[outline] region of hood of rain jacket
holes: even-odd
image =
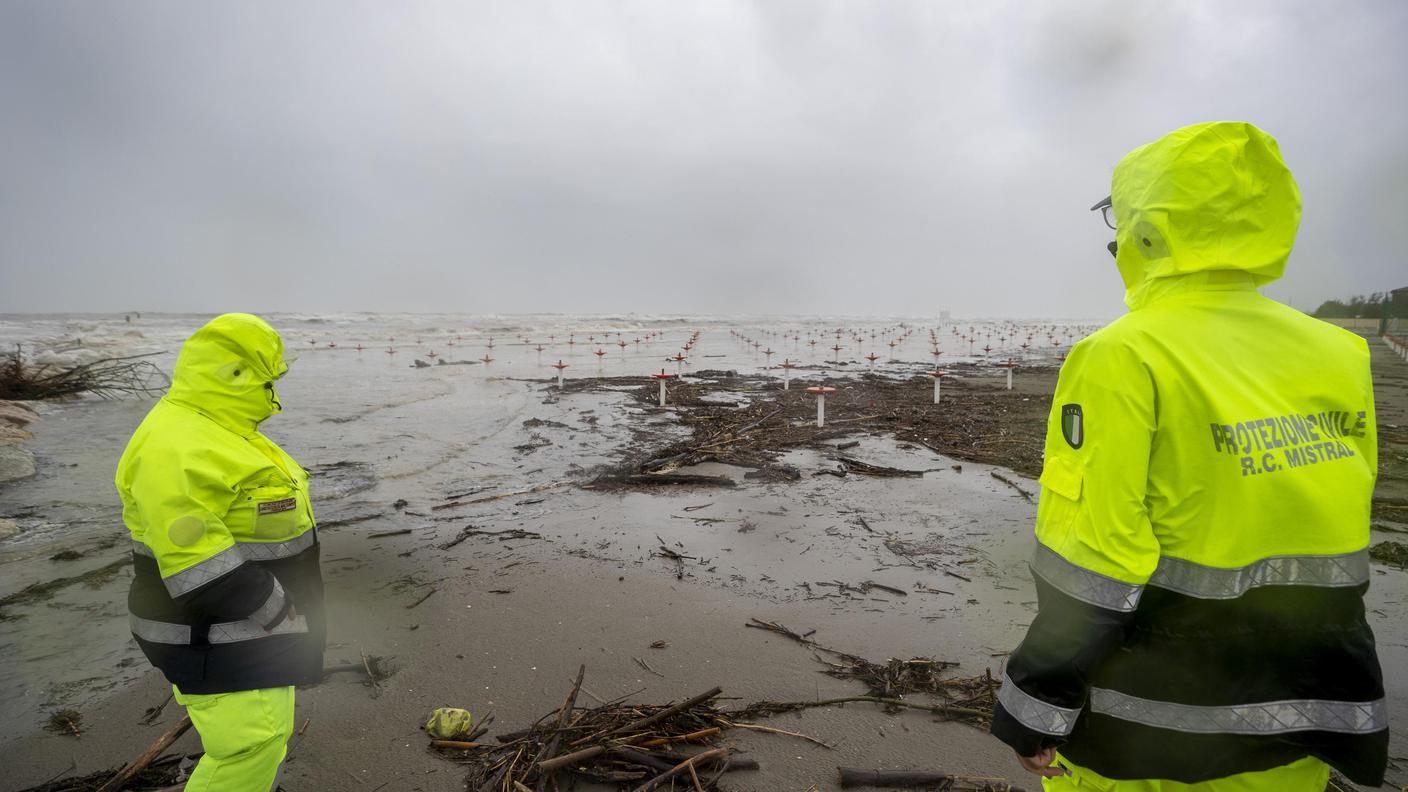
[[[191,336],[183,346],[173,372],[172,385],[166,398],[208,416],[228,429],[247,436],[255,432],[260,423],[281,410],[273,384],[287,371],[282,340],[273,328],[256,315],[231,313],[216,317]]]
[[[1205,273],[1219,274],[1179,280],[1182,286],[1194,288],[1210,281],[1243,281],[1258,287],[1282,276],[1300,224],[1301,194],[1274,138],[1252,124],[1241,122],[1213,122],[1184,127],[1127,154],[1113,173],[1111,198],[1116,219],[1117,265],[1126,289],[1126,303],[1134,310],[1169,291],[1170,284],[1158,282],[1172,277]]]

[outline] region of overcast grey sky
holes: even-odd
[[[1128,150],[1188,122],[1249,119],[1276,135],[1304,193],[1304,224],[1285,279],[1269,293],[1304,308],[1326,297],[1408,285],[1408,45],[1408,2],[936,2],[527,1],[475,2],[85,2],[9,0],[0,5],[0,311],[232,310],[533,312],[772,312],[1109,317],[1122,311],[1120,285],[1104,243],[1112,236],[1087,207],[1107,193],[1112,165]]]

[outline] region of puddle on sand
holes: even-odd
[[[764,485],[744,479],[745,469],[710,462],[678,472],[730,476],[740,486],[657,488],[650,491],[604,492],[564,490],[529,508],[492,502],[455,511],[466,523],[498,530],[518,528],[542,534],[545,541],[516,542],[513,553],[490,557],[498,565],[514,559],[540,560],[562,552],[654,574],[728,589],[777,602],[830,602],[834,613],[881,612],[927,621],[950,644],[963,643],[984,658],[1015,646],[1035,610],[1026,566],[1031,550],[1034,505],[989,473],[997,469],[948,459],[921,448],[901,449],[889,438],[870,437],[845,452],[872,464],[931,471],[915,478],[813,475],[835,465],[821,452],[807,450],[788,453],[783,460],[803,473],[800,481]]]

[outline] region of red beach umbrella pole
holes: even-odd
[[[660,374],[650,375],[659,381],[659,407],[666,407],[666,385],[667,381],[676,375],[666,373],[662,367]]]

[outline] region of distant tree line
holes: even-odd
[[[1346,300],[1334,299],[1324,301],[1314,312],[1314,316],[1324,318],[1363,318],[1378,319],[1384,315],[1384,304],[1392,301],[1392,295],[1387,292],[1378,292],[1368,295],[1358,295],[1350,297]]]

